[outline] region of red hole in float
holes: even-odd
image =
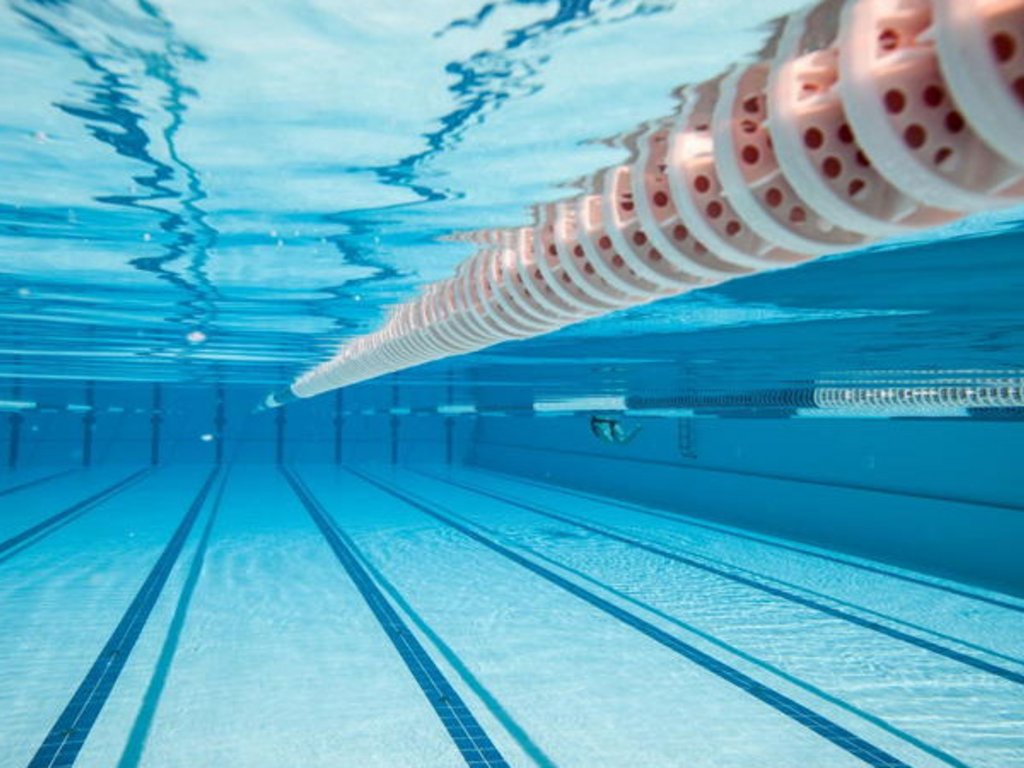
[[[713,219],[719,218],[723,212],[723,205],[718,201],[713,201],[707,205],[706,211],[709,217]]]
[[[707,248],[704,244],[700,242],[696,242],[694,245],[694,250],[696,254],[701,255],[707,253]]]
[[[760,158],[760,151],[755,146],[747,145],[742,151],[742,159],[748,164],[756,164]]]
[[[1020,101],[1024,104],[1024,75],[1014,80],[1013,84],[1013,88],[1018,99]]]
[[[838,158],[833,156],[828,156],[822,164],[822,170],[827,177],[834,179],[841,175],[842,171],[842,164]]]
[[[563,272],[562,277],[563,282],[570,283],[572,283],[571,278],[568,274],[564,273]]]
[[[737,221],[733,220],[728,222],[726,226],[726,231],[728,235],[733,236],[739,233],[741,229],[741,225]]]
[[[789,216],[789,220],[794,223],[800,223],[806,220],[806,211],[800,206],[794,206],[790,211]]]
[[[880,48],[884,51],[892,51],[899,45],[899,36],[897,32],[890,28],[882,31],[879,35],[878,40]]]
[[[965,126],[965,122],[963,117],[958,111],[953,111],[948,113],[945,119],[945,125],[948,131],[955,134],[961,132]]]
[[[773,187],[767,190],[765,198],[768,205],[773,208],[777,207],[782,203],[783,197],[782,191],[777,188]]]
[[[854,136],[852,130],[848,124],[844,123],[838,128],[838,137],[840,141],[846,144],[851,144],[854,140]]]
[[[632,201],[628,201],[624,200],[620,204],[621,209],[628,212],[634,210],[634,204]]]
[[[554,246],[553,244],[548,247],[548,251],[550,255],[557,255],[557,251],[555,245]]]
[[[632,238],[634,243],[639,246],[644,245],[647,241],[647,237],[642,231],[638,231],[634,233]]]
[[[702,175],[698,175],[694,181],[694,187],[698,193],[705,193],[710,189],[711,183],[709,177]]]
[[[745,99],[743,103],[743,107],[746,112],[753,114],[759,112],[759,100],[757,96],[750,96]]]
[[[850,197],[853,197],[865,187],[865,182],[860,179],[853,179],[849,184],[847,190]]]
[[[573,250],[573,254],[578,258],[582,258],[584,255],[584,251],[581,245],[577,244]]]
[[[659,207],[665,207],[668,203],[668,197],[666,193],[662,191],[654,192],[653,198],[652,198],[655,205]]]
[[[688,236],[688,232],[687,228],[683,225],[679,224],[674,227],[673,232],[673,237],[678,240],[684,240]]]
[[[913,149],[917,149],[923,146],[926,142],[927,138],[927,134],[923,126],[916,124],[912,124],[904,130],[904,140],[907,145]]]
[[[544,279],[542,274],[540,270],[538,269],[534,271],[534,278],[539,281],[543,282]]]
[[[807,147],[811,149],[817,149],[821,147],[824,142],[824,135],[820,129],[812,127],[807,130],[804,134],[804,142]]]
[[[870,167],[871,164],[869,159],[863,151],[858,151],[856,155],[856,160],[858,164],[864,167]]]
[[[944,99],[945,94],[943,89],[939,86],[935,85],[931,85],[926,87],[922,95],[924,103],[929,107],[933,108],[939,106]]]
[[[594,274],[595,269],[592,264],[591,265],[588,261],[584,266],[585,272],[588,274]]]
[[[758,128],[758,124],[754,121],[749,119],[745,119],[741,121],[741,129],[744,133],[751,134],[756,132]]]
[[[620,254],[615,254],[612,259],[612,263],[616,268],[620,268],[625,264],[623,259]]]
[[[997,33],[991,38],[991,42],[993,54],[998,62],[1004,63],[1010,60],[1014,55],[1016,51],[1016,43],[1012,36],[1006,33]]]
[[[898,114],[904,110],[906,103],[906,99],[903,93],[897,89],[891,89],[885,93],[884,101],[887,111],[892,114]]]
[[[953,150],[948,147],[942,147],[934,154],[933,160],[935,165],[940,165],[950,158],[953,154]]]
[[[612,241],[606,234],[599,239],[598,244],[601,249],[609,249],[612,245]]]
[[[651,249],[648,254],[648,258],[652,261],[656,262],[662,260],[662,254],[656,249]]]

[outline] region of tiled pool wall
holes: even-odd
[[[1020,422],[1003,418],[760,418],[749,414],[731,418],[656,417],[630,420],[642,429],[628,445],[611,445],[593,437],[588,414],[538,417],[526,408],[503,415],[439,414],[436,406],[469,399],[444,387],[383,380],[296,404],[274,412],[252,413],[264,387],[95,383],[89,386],[22,386],[16,396],[39,405],[31,411],[0,414],[0,444],[4,451],[4,473],[19,468],[117,464],[240,462],[246,463],[439,465],[463,463],[702,517],[1013,593],[1024,594],[1024,572],[1018,544],[1024,539],[1024,489],[1019,472]]]

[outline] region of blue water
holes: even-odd
[[[774,18],[801,5],[787,0],[547,0],[291,3],[11,0],[0,7],[0,508],[0,767],[571,766],[597,767],[1024,766],[1024,490],[1020,470],[1024,370],[1024,211],[985,212],[945,228],[611,315],[541,337],[405,371],[268,413],[253,406],[349,339],[378,328],[388,308],[450,273],[473,249],[446,236],[473,228],[529,225],[532,204],[561,198],[581,176],[629,157],[624,137],[639,123],[677,108],[673,90],[757,53]],[[629,439],[607,440],[601,418]]]

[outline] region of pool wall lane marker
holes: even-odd
[[[10,495],[48,482],[68,475],[77,470],[73,469],[67,469],[56,472],[1,489],[0,490],[0,497]]]
[[[695,518],[682,512],[656,509],[610,497],[597,496],[575,488],[547,483],[523,476],[511,476],[485,467],[473,466],[475,472],[495,475],[507,483],[518,483],[535,487],[550,493],[561,494],[670,521],[682,526],[689,526],[708,530],[716,533],[746,540],[770,547],[795,552],[805,556],[832,562],[853,568],[975,600],[1016,612],[1024,613],[1024,602],[1017,603],[964,589],[948,584],[888,569],[867,563],[828,554],[752,533],[745,533],[726,526]],[[670,464],[667,462],[650,462],[640,459],[630,459],[639,462]],[[971,504],[978,502],[955,499],[953,501]],[[857,490],[885,491],[858,487]],[[776,479],[791,479],[780,476],[770,476]],[[726,470],[711,469],[707,471],[717,472]],[[696,469],[705,469],[701,467],[685,467]],[[511,446],[518,449],[526,446]]]
[[[31,544],[36,542],[77,518],[77,517],[111,498],[150,473],[149,467],[137,471],[115,483],[83,499],[0,543],[0,563],[4,562]]]
[[[281,467],[281,471],[370,609],[438,716],[455,745],[471,768],[508,768],[508,765],[458,694],[361,564],[347,535],[341,530],[300,479],[286,467]]]
[[[29,763],[29,768],[55,768],[73,765],[129,657],[204,505],[219,470],[215,468],[209,474],[159,558],[85,677]]]
[[[777,691],[676,637],[668,632],[508,548],[493,541],[479,532],[433,509],[442,505],[424,502],[358,471],[349,469],[352,473],[369,484],[415,508],[603,612],[759,700],[783,715],[829,741],[834,745],[875,768],[911,768],[907,763],[782,693]]]
[[[768,594],[911,645],[1020,685],[1024,685],[1024,673],[1014,671],[933,642],[803,596],[756,580],[742,574],[728,572],[733,566],[716,566],[707,564],[675,552],[566,516],[545,510],[527,503],[507,498],[491,492],[465,485],[453,480],[440,480],[454,486],[493,499],[536,515],[567,524],[661,557]]]

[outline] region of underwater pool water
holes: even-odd
[[[1024,766],[1024,490],[1020,470],[1024,408],[1024,208],[989,208],[945,225],[601,316],[550,334],[412,368],[265,412],[258,404],[453,271],[475,252],[466,232],[533,226],[535,206],[577,193],[585,175],[632,158],[640,124],[684,109],[679,88],[764,56],[795,0],[456,0],[202,4],[191,0],[7,0],[0,12],[0,767],[559,766],[605,767]]]

